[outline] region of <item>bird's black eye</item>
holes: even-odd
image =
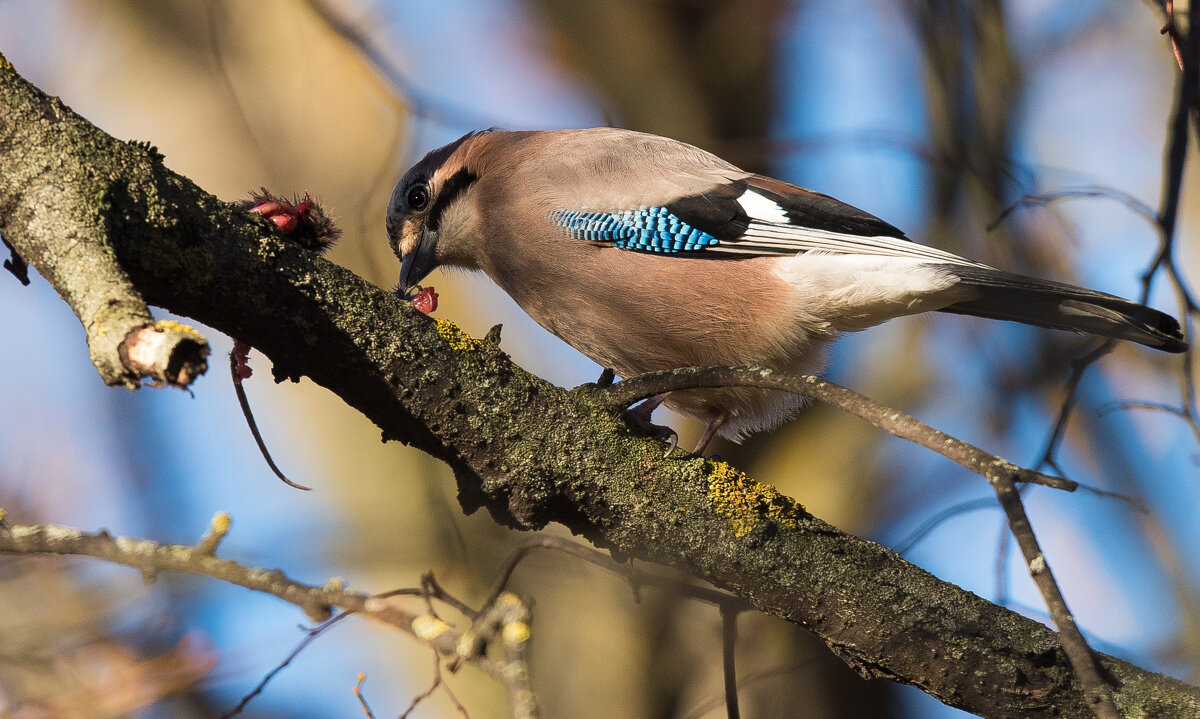
[[[423,182],[413,186],[407,191],[406,198],[407,203],[410,209],[416,211],[422,210],[428,205],[430,197],[428,185]]]

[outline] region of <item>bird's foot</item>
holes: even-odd
[[[668,426],[655,424],[651,420],[652,413],[666,398],[666,394],[662,394],[643,401],[637,405],[624,411],[624,415],[627,422],[641,433],[668,443],[668,448],[663,457],[670,455],[678,445],[678,434]]]

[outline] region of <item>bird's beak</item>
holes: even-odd
[[[399,278],[399,288],[404,295],[408,296],[413,288],[437,266],[434,257],[435,239],[427,232],[422,232],[420,239],[415,250],[404,257]]]

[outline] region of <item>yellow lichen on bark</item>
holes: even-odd
[[[459,351],[467,351],[476,350],[483,346],[483,342],[470,336],[459,328],[452,322],[442,319],[435,319],[437,333],[443,337],[452,349]]]
[[[801,505],[769,485],[758,482],[724,462],[708,460],[708,497],[712,501],[717,514],[728,519],[730,530],[739,538],[749,534],[762,520],[774,520],[787,527],[796,528],[797,518],[806,511]]]

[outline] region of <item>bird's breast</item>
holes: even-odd
[[[728,260],[673,257],[632,252],[564,238],[568,246],[557,253],[544,251],[512,256],[487,271],[534,320],[595,361],[625,376],[683,366],[754,364],[791,368],[820,332],[820,328],[800,326],[791,288],[775,271],[777,258],[760,257]]]

